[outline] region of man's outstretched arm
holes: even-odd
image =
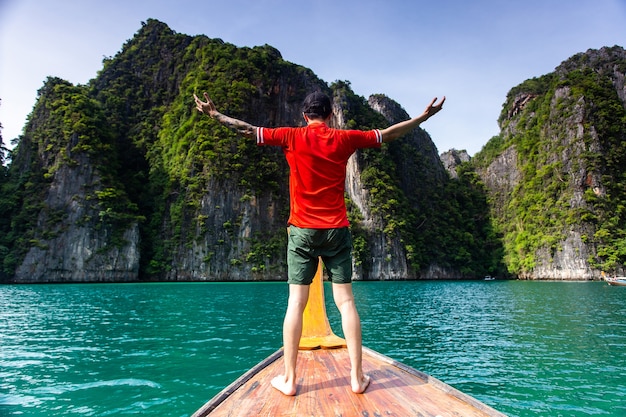
[[[257,127],[250,124],[244,121],[227,116],[217,111],[216,107],[206,92],[204,94],[206,101],[203,101],[194,94],[194,98],[197,110],[215,119],[222,124],[236,130],[243,135],[250,138],[255,137],[256,133]]]
[[[445,101],[445,95],[440,102],[436,104],[437,98],[435,97],[422,114],[416,117],[393,125],[385,129],[381,130],[382,137],[384,142],[388,142],[396,139],[416,128],[423,122],[427,120],[432,116],[440,111]]]

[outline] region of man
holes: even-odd
[[[288,304],[283,326],[285,374],[275,377],[272,381],[273,386],[286,395],[296,395],[296,363],[303,322],[303,312],[308,300],[309,288],[316,271],[319,257],[321,257],[333,286],[333,297],[341,314],[342,326],[351,362],[351,388],[354,393],[364,393],[370,382],[370,377],[364,374],[362,368],[362,340],[360,319],[356,307],[352,290],[352,245],[344,197],[345,189],[346,165],[349,158],[358,148],[380,147],[382,142],[391,141],[409,132],[441,110],[445,97],[438,103],[435,97],[420,116],[393,125],[385,129],[365,131],[331,129],[326,125],[332,114],[332,105],[328,96],[318,91],[306,96],[303,105],[303,116],[307,125],[299,128],[284,127],[273,129],[253,126],[248,123],[219,113],[206,92],[204,102],[194,94],[197,109],[247,137],[256,138],[258,145],[273,145],[282,147],[290,168],[290,215],[288,223],[290,229],[287,256],[289,292]]]

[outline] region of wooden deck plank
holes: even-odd
[[[350,364],[346,348],[324,350],[300,351],[298,358],[298,390],[296,396],[285,396],[270,386],[271,379],[282,372],[282,360],[271,361],[236,389],[227,390],[226,400],[216,405],[214,409],[204,412],[200,409],[194,416],[229,417],[260,416],[274,417],[279,416],[375,416],[466,417],[505,416],[491,408],[435,379],[368,349],[364,349],[363,364],[364,372],[371,376],[372,381],[365,394],[355,394],[351,391],[349,378]]]

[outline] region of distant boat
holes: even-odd
[[[326,313],[322,277],[322,266],[321,261],[316,276],[311,286],[309,300],[304,313],[304,324],[297,364],[298,374],[298,389],[295,396],[285,396],[271,386],[270,380],[283,372],[282,349],[271,355],[244,374],[194,413],[192,417],[240,416],[373,416],[488,416],[507,417],[496,410],[432,377],[363,346],[363,371],[371,377],[371,382],[364,394],[354,394],[351,390],[349,373],[350,363],[345,340],[335,335],[330,327]]]
[[[614,286],[626,286],[626,277],[605,277],[605,279],[609,285]]]
[[[495,280],[495,277],[493,277],[489,275],[488,275],[484,277],[484,280],[487,281]]]

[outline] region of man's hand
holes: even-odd
[[[206,92],[204,92],[204,97],[207,101],[203,101],[194,94],[194,98],[197,110],[215,119],[222,124],[228,127],[236,130],[241,134],[247,137],[251,138],[255,137],[257,128],[244,121],[227,116],[218,112],[214,104]]]
[[[423,114],[428,118],[439,112],[442,108],[443,105],[445,101],[445,95],[438,104],[435,104],[437,100],[437,97],[433,98],[433,99],[429,105],[428,105]]]
[[[385,129],[381,129],[381,133],[383,138],[383,142],[388,142],[396,139],[402,136],[418,126],[423,122],[427,120],[432,116],[442,110],[442,107],[445,101],[445,95],[440,102],[436,104],[437,97],[434,98],[426,108],[422,114],[409,120],[403,121],[395,124]]]
[[[219,114],[214,104],[206,92],[204,92],[204,96],[207,102],[202,101],[195,93],[194,96],[195,101],[197,110],[212,117],[216,117],[217,114]]]

